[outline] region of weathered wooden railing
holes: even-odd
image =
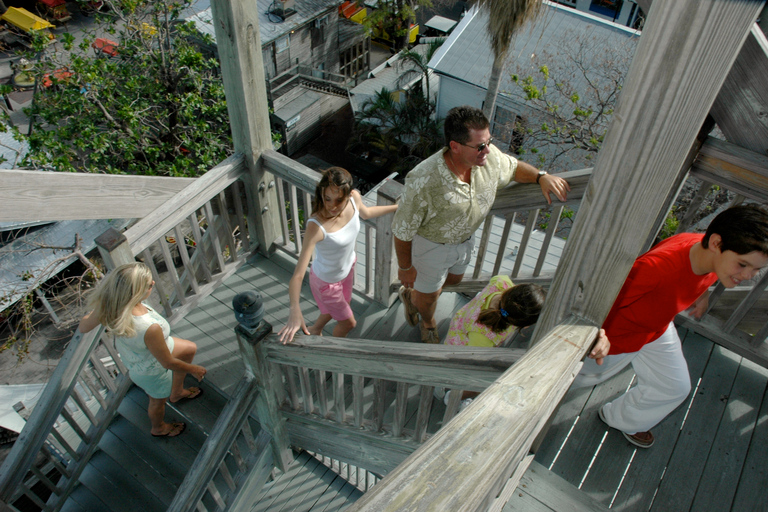
[[[275,438],[263,428],[255,438],[249,423],[254,406],[261,410],[270,410],[265,402],[264,381],[256,354],[259,349],[258,342],[271,332],[271,326],[263,321],[256,329],[249,329],[239,325],[236,329],[241,354],[245,364],[245,374],[225,407],[168,509],[169,512],[186,512],[194,510],[240,510],[251,505],[276,463],[283,471],[290,458],[282,424],[272,425],[268,421],[271,416],[266,412],[261,424],[276,433]]]
[[[423,442],[433,436],[441,424],[446,425],[457,413],[461,397],[459,390],[482,391],[522,355],[523,351],[457,347],[441,345],[425,350],[423,346],[381,341],[308,336],[298,337],[292,344],[282,345],[272,336],[261,343],[260,349],[269,370],[269,392],[273,394],[279,407],[278,418],[284,418],[286,430],[292,444],[379,474],[385,474],[392,470]],[[436,386],[455,390],[442,415],[432,415],[433,391]]]
[[[98,442],[112,420],[123,397],[132,384],[110,340],[98,329],[84,335],[77,330],[25,426],[0,470],[0,500],[10,505],[25,497],[42,510],[53,511],[60,509],[69,493],[78,482],[78,478],[96,449]],[[115,364],[107,366],[101,360],[110,357]],[[47,462],[40,467],[36,464],[38,456]]]
[[[246,225],[246,216],[250,210],[243,200],[243,190],[239,180],[246,179],[242,156],[234,156],[220,164],[167,201],[122,234],[109,231],[97,239],[97,244],[108,269],[141,257],[151,269],[156,282],[152,296],[159,301],[171,323],[182,317],[245,261],[242,252],[253,250]],[[12,504],[23,494],[43,510],[58,510],[92,455],[131,383],[111,340],[103,339],[100,331],[84,335],[76,333],[4,465],[0,479],[0,499]],[[66,440],[54,424],[67,425],[75,435]],[[156,253],[165,268],[168,281],[161,279],[155,260]],[[50,461],[43,471],[34,464],[38,453]],[[32,481],[42,483],[42,494],[37,495],[30,489]],[[100,360],[105,354],[115,362],[108,370]],[[96,400],[100,406],[95,412],[86,406],[87,400]],[[78,410],[79,421],[70,412],[68,407]]]

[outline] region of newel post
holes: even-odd
[[[376,218],[376,250],[375,254],[376,274],[374,281],[374,300],[389,307],[394,300],[395,296],[391,291],[392,285],[397,279],[397,272],[396,267],[397,263],[394,251],[394,239],[392,231],[392,214]],[[388,180],[378,189],[377,198],[377,205],[391,205],[396,203],[397,199],[402,193],[403,185],[393,180]]]
[[[111,227],[95,239],[95,243],[106,266],[110,271],[123,264],[132,263],[136,261],[125,236],[115,229]]]
[[[263,342],[272,331],[272,325],[263,319],[264,309],[261,297],[257,292],[244,292],[237,294],[233,300],[233,307],[238,324],[235,329],[241,354],[246,368],[246,372],[252,373],[256,381],[259,393],[256,402],[256,411],[260,424],[271,436],[271,444],[273,452],[273,458],[277,467],[284,472],[293,460],[284,418],[280,412],[270,376],[270,370]]]

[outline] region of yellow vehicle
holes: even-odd
[[[35,15],[23,8],[9,7],[7,11],[0,18],[3,21],[27,34],[31,35],[35,32],[40,32],[46,34],[49,40],[53,40],[55,36],[48,30],[55,27],[46,20],[40,17]]]

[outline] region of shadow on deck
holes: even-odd
[[[537,462],[606,507],[629,511],[652,510],[761,510],[768,499],[768,477],[763,460],[768,442],[768,407],[765,393],[768,382],[768,371],[694,333],[679,329],[692,380],[692,397],[654,429],[657,444],[649,450],[636,450],[616,430],[607,430],[597,417],[598,407],[622,393],[632,382],[634,375],[630,369],[598,387],[568,391],[535,458]],[[197,361],[209,368],[209,382],[228,393],[244,372],[233,330],[236,324],[231,306],[232,298],[242,291],[257,290],[265,301],[265,318],[277,331],[288,318],[288,282],[293,270],[293,261],[280,252],[269,258],[255,256],[219,287],[196,308],[173,326],[174,333],[193,340],[199,345]],[[349,337],[418,343],[418,330],[405,324],[399,300],[389,309],[372,303],[356,292],[351,303],[359,324]],[[535,485],[524,486],[525,478],[504,510],[562,510],[547,496],[536,496]],[[462,294],[446,293],[439,302],[437,314],[441,338],[445,337],[452,314],[468,301]],[[302,289],[302,308],[308,323],[314,321],[318,313],[307,282]],[[274,500],[276,491],[293,487],[276,481],[263,489],[262,498]],[[435,399],[432,422],[441,416],[445,406]],[[289,471],[283,478],[293,479],[307,461],[302,458],[300,466]],[[303,487],[312,488],[308,477]],[[330,335],[331,323],[325,332]]]

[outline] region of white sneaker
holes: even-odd
[[[462,411],[472,403],[473,399],[474,398],[467,398],[462,400],[459,406],[458,412]],[[451,390],[448,390],[445,394],[444,398],[443,399],[445,405],[447,406],[449,401]]]
[[[446,395],[446,391],[444,387],[436,386],[433,391],[433,396],[437,399],[439,400],[443,400]]]

